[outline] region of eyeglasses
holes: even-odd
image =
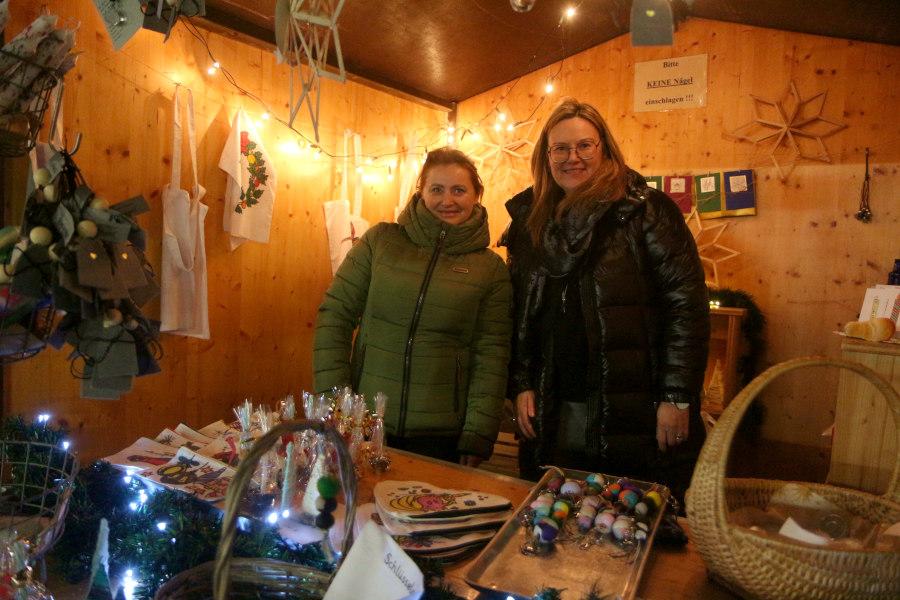
[[[551,160],[554,164],[560,164],[566,162],[569,158],[573,149],[578,158],[582,160],[587,160],[594,157],[600,142],[591,140],[583,140],[578,142],[573,146],[562,144],[552,146],[547,150]]]

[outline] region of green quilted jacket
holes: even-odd
[[[455,226],[445,224],[431,214],[416,195],[395,223],[379,223],[364,234],[345,257],[319,309],[315,333],[313,364],[315,389],[321,391],[348,384],[371,400],[378,391],[388,394],[385,422],[387,432],[400,437],[432,436],[458,439],[458,452],[489,458],[498,432],[505,392],[511,331],[511,285],[505,261],[488,248],[490,239],[486,211],[479,205],[465,223]]]

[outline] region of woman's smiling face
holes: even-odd
[[[466,221],[471,215],[479,199],[469,171],[460,165],[454,164],[443,164],[431,167],[426,174],[424,184],[420,192],[426,207],[433,215],[442,221],[452,225],[458,225]]]
[[[548,148],[563,146],[571,149],[566,160],[558,164],[550,160],[550,170],[555,181],[567,194],[590,179],[600,166],[604,150],[600,134],[594,125],[587,120],[580,117],[573,117],[559,122],[548,133]],[[590,159],[581,159],[574,150],[580,142],[588,141],[599,144]]]

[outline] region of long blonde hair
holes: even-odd
[[[592,200],[613,200],[622,197],[625,191],[627,167],[621,152],[599,111],[593,105],[579,102],[575,98],[568,97],[563,99],[545,122],[531,158],[534,198],[531,211],[526,224],[534,246],[539,246],[544,227],[551,218],[560,216],[573,207]],[[577,117],[585,119],[599,131],[602,150],[601,164],[589,180],[567,195],[552,177],[548,152],[549,131],[562,121]]]

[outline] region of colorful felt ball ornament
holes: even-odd
[[[660,494],[655,490],[651,490],[644,495],[644,499],[651,501],[657,510],[662,506],[662,498]]]
[[[534,531],[536,537],[543,543],[551,543],[557,538],[559,531],[559,524],[551,518],[546,517],[542,518],[536,523]]]
[[[329,475],[326,475],[319,478],[316,484],[317,490],[322,497],[326,498],[336,498],[340,485],[337,479]]]

